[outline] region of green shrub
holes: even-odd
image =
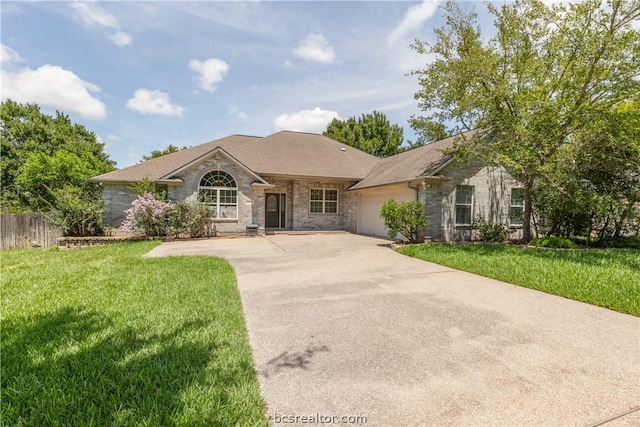
[[[181,201],[176,204],[169,215],[169,225],[170,229],[169,234],[174,235],[178,235],[183,233],[193,238],[202,237],[206,234],[207,228],[212,224],[212,209],[207,205],[201,204],[196,201]]]
[[[572,241],[568,239],[551,236],[549,237],[542,237],[533,239],[529,243],[530,246],[540,247],[557,248],[565,248],[572,249],[577,248],[577,245]]]
[[[101,196],[93,196],[84,194],[82,190],[75,187],[68,186],[51,192],[55,200],[56,212],[51,219],[53,223],[61,228],[64,236],[100,236],[105,234],[105,225],[103,224],[104,212],[104,202]]]
[[[389,237],[394,238],[399,234],[413,243],[418,242],[421,234],[426,226],[426,216],[421,202],[415,201],[399,203],[392,199],[388,199],[383,205],[381,209],[380,214],[388,231]]]
[[[501,242],[506,240],[511,232],[507,226],[499,222],[487,221],[479,215],[471,222],[471,229],[476,235],[478,240],[484,241]]]
[[[599,239],[593,243],[593,247],[604,248],[619,248],[636,249],[640,249],[640,237],[627,236],[625,237],[608,237],[601,239]]]

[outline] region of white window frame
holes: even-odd
[[[200,190],[215,191],[215,202],[199,202],[202,204],[208,205],[215,208],[215,214],[212,218],[223,221],[228,220],[233,221],[238,219],[239,215],[238,192],[237,182],[233,176],[227,172],[222,170],[213,170],[204,174],[200,179],[198,187],[198,200],[200,200]],[[205,177],[214,172],[220,172],[228,175],[233,182],[234,186],[233,187],[223,186],[205,186],[201,185]],[[235,203],[225,203],[221,202],[221,191],[231,191],[235,192]],[[221,207],[235,207],[235,217],[220,217]]]
[[[473,210],[475,199],[475,187],[471,185],[458,185],[455,190],[454,209],[454,220],[456,226],[471,226],[473,219]],[[458,197],[457,199],[458,191],[462,187],[470,189],[471,193],[471,203],[458,203]],[[470,214],[468,223],[459,223],[458,220],[458,213],[457,215],[459,205],[461,207],[469,207]]]
[[[339,193],[338,189],[324,188],[309,188],[309,214],[324,214],[335,215],[339,213]],[[311,207],[313,202],[322,202],[322,212],[313,212]],[[313,200],[311,195],[313,191],[322,191],[322,200]],[[331,203],[335,203],[336,207],[336,212],[326,212],[326,206],[327,202]],[[327,200],[326,195],[327,191],[336,191],[336,200]]]
[[[519,187],[513,187],[511,190],[510,198],[509,221],[509,225],[516,227],[523,225],[524,211],[525,206],[524,193],[524,189]],[[514,190],[522,192],[522,204],[514,205],[513,201],[515,200],[513,196]],[[522,219],[518,222],[512,222],[512,209],[520,209],[521,211],[520,218]]]

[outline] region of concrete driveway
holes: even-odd
[[[164,243],[151,252],[150,256],[211,254],[229,259],[236,271],[259,381],[273,425],[369,425],[382,426],[505,425],[593,425],[620,426],[640,425],[640,319],[635,317],[500,282],[399,255],[388,248],[388,241],[349,234],[327,235],[279,235],[260,238],[222,239]]]

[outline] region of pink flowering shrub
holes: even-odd
[[[126,217],[120,228],[122,231],[127,232],[141,233],[147,236],[159,236],[167,234],[168,218],[175,205],[171,203],[157,200],[151,192],[146,192],[131,203],[132,207],[125,211]]]

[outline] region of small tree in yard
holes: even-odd
[[[426,226],[427,222],[425,213],[421,202],[415,201],[399,203],[393,199],[389,199],[381,208],[380,215],[383,220],[388,231],[389,237],[394,238],[399,234],[413,243],[417,243],[422,232]]]

